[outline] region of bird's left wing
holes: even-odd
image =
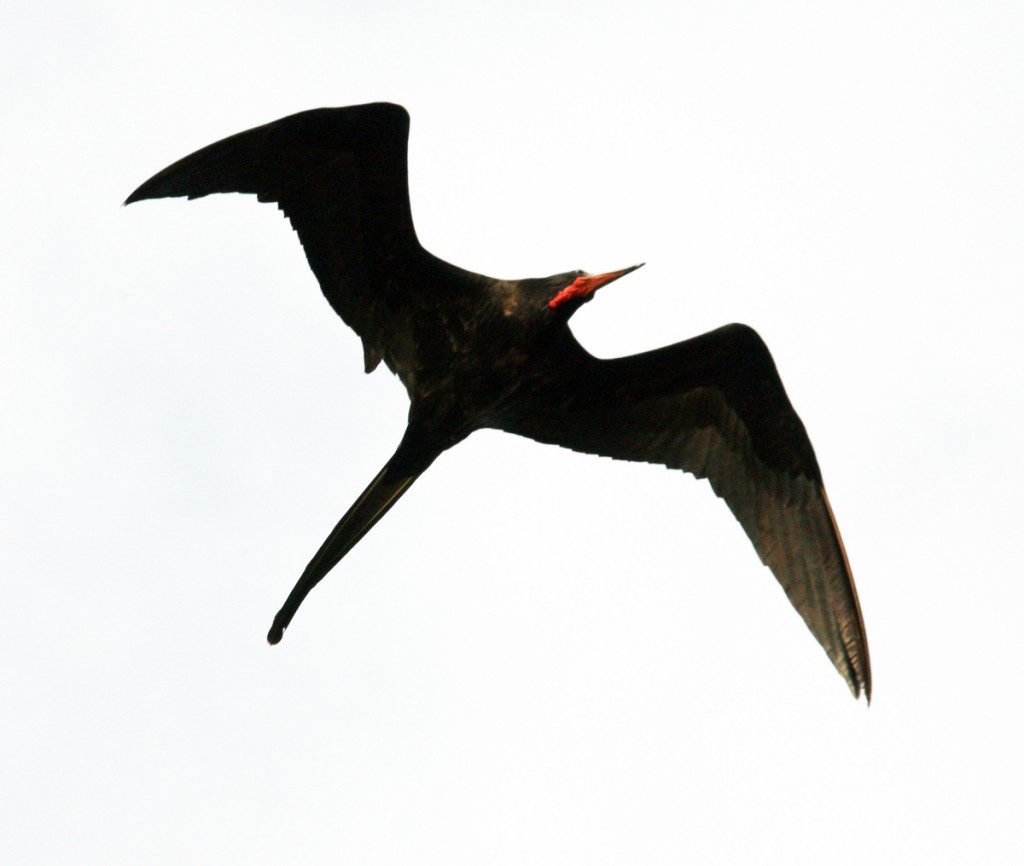
[[[771,357],[761,338],[749,326],[731,325],[674,346],[626,358],[597,361],[572,340],[556,367],[559,372],[533,388],[498,426],[506,431],[580,451],[621,459],[662,464],[708,479],[717,495],[724,499],[747,533],[764,563],[769,567],[856,697],[863,691],[870,700],[871,676],[866,636],[852,575],[809,438],[787,397]]]
[[[333,309],[363,338],[368,370],[379,361],[384,304],[395,305],[395,295],[410,285],[423,285],[424,272],[441,263],[421,248],[416,237],[410,209],[407,173],[408,114],[402,107],[384,102],[350,107],[308,110],[226,138],[202,149],[164,169],[133,192],[125,204],[145,199],[180,196],[191,198],[230,192],[255,194],[260,201],[277,202],[296,229],[310,265]],[[418,280],[402,279],[408,274],[417,274]]]

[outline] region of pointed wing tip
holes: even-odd
[[[124,202],[122,206],[126,206],[139,201],[162,197],[159,191],[153,191],[153,182],[154,178],[145,182],[132,192]]]
[[[853,662],[851,658],[847,657],[844,664],[837,663],[835,666],[847,684],[855,700],[859,700],[863,694],[868,706],[870,706],[872,695],[872,685],[870,668]]]
[[[867,707],[870,707],[871,701],[871,685],[860,680],[848,680],[848,685],[854,698],[859,701],[862,695],[865,699]]]
[[[859,687],[857,697],[859,698],[861,691],[864,695],[867,705],[870,706],[872,697],[872,681],[870,665],[867,654],[867,647],[865,641],[864,652],[864,664],[857,672],[857,680]]]
[[[868,677],[861,683],[861,687],[867,706],[870,707],[872,698],[872,686],[870,678]],[[859,694],[857,696],[859,699]]]
[[[123,206],[144,200],[187,195],[194,197],[186,191],[176,191],[163,181],[168,170],[164,170],[146,181],[130,194],[124,202]]]

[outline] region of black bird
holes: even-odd
[[[306,595],[399,499],[440,454],[480,428],[494,428],[587,453],[660,464],[707,478],[716,494],[724,499],[854,694],[870,698],[871,678],[866,638],[854,583],[811,443],[786,394],[767,347],[752,328],[735,323],[675,345],[629,357],[597,360],[576,341],[568,325],[570,317],[601,288],[639,266],[596,276],[577,270],[538,279],[500,280],[468,272],[438,259],[419,245],[411,216],[407,175],[408,113],[400,106],[382,103],[302,112],[219,141],[171,165],[140,186],[126,201],[235,192],[278,204],[298,234],[310,266],[331,306],[362,339],[366,373],[384,362],[405,386],[411,402],[407,427],[396,451],[336,526],[306,568],[272,624],[267,640],[277,644]]]

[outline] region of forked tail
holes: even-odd
[[[300,605],[311,590],[377,522],[409,488],[420,473],[406,473],[394,470],[390,461],[374,479],[342,518],[307,566],[275,618],[267,637],[269,643],[273,645],[279,642]]]

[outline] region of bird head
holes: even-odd
[[[643,266],[641,263],[622,270],[593,275],[583,272],[577,272],[572,281],[560,289],[548,302],[548,307],[553,310],[561,310],[568,315],[572,315],[582,304],[590,300],[598,289]]]

